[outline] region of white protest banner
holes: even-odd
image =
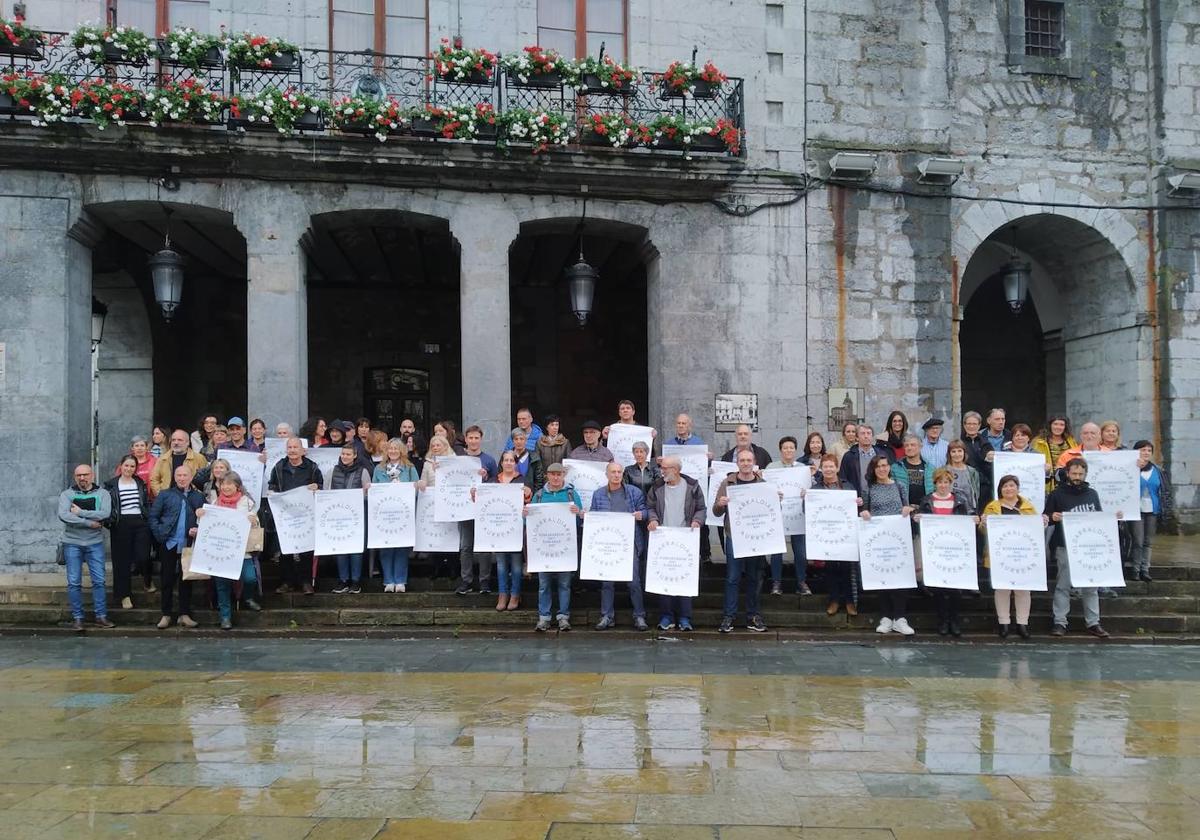
[[[623,466],[629,466],[635,462],[632,452],[632,444],[638,441],[642,441],[652,448],[653,443],[651,427],[632,424],[614,423],[609,428],[606,446],[612,453],[615,460]]]
[[[1121,562],[1118,525],[1114,512],[1064,513],[1062,519],[1063,533],[1070,572],[1072,587],[1124,587],[1125,583]]]
[[[314,550],[317,555],[324,556],[361,553],[364,549],[365,529],[365,512],[364,495],[362,489],[317,490],[314,501],[315,527]]]
[[[416,513],[415,482],[382,482],[372,484],[368,490],[367,548],[393,548],[414,546],[416,538]]]
[[[455,522],[473,519],[475,514],[475,503],[471,500],[470,487],[482,485],[482,476],[478,473],[482,468],[480,459],[472,456],[437,456],[435,460],[436,483],[441,491],[436,495],[435,518],[440,522]]]
[[[917,587],[910,519],[900,516],[877,516],[867,520],[859,520],[857,541],[859,550],[861,586],[863,590],[908,589]]]
[[[566,484],[573,486],[579,495],[582,503],[581,508],[586,511],[590,509],[592,494],[607,484],[606,471],[606,464],[602,462],[585,461],[567,458],[563,462],[564,467],[567,471],[565,478]]]
[[[237,473],[243,484],[245,492],[257,505],[261,499],[264,486],[264,464],[259,460],[260,454],[255,452],[240,450],[220,450],[217,455],[228,462],[232,471]]]
[[[319,469],[323,478],[329,475],[339,461],[341,453],[341,447],[333,446],[335,447],[322,447],[307,449],[304,454],[307,458],[315,463]]]
[[[764,555],[781,554],[786,552],[779,492],[772,484],[763,482],[743,485],[729,485],[727,489],[734,558]]]
[[[794,467],[767,469],[762,472],[762,477],[784,495],[781,504],[784,532],[787,536],[805,534],[804,497],[812,483],[812,476],[807,466],[800,464]]]
[[[710,466],[711,471],[707,479],[700,483],[707,489],[705,494],[706,502],[706,525],[719,527],[724,525],[724,517],[715,515],[712,511],[712,506],[717,496],[717,492],[721,483],[729,474],[738,471],[735,463],[724,461],[714,461]]]
[[[808,490],[804,500],[806,543],[806,554],[808,558],[829,561],[850,562],[859,561],[859,514],[856,491],[850,490],[822,490]]]
[[[580,570],[580,579],[627,582],[632,579],[635,545],[633,514],[627,513],[604,512],[589,512],[585,515]]]
[[[529,573],[540,572],[574,572],[578,564],[578,550],[577,515],[571,512],[569,503],[547,503],[530,505],[525,520],[528,553],[526,569]]]
[[[264,451],[266,454],[266,473],[269,475],[275,464],[279,461],[286,457],[286,450],[287,438],[269,437],[264,440]],[[307,440],[301,439],[302,447],[307,450],[309,445]]]
[[[646,592],[672,596],[696,597],[699,593],[699,528],[660,526],[650,532],[647,553],[647,568],[644,588]]]
[[[974,590],[978,588],[976,545],[977,527],[972,516],[923,514],[919,523],[922,557],[923,581],[926,586],[942,588]]]
[[[436,486],[429,486],[424,492],[417,493],[416,514],[416,533],[414,550],[419,552],[440,553],[459,553],[460,537],[458,522],[440,522],[435,519],[436,498],[441,489]]]
[[[993,498],[999,498],[998,485],[1001,477],[1011,474],[1019,480],[1019,494],[1029,500],[1037,512],[1041,514],[1045,506],[1046,459],[1041,453],[1018,453],[1001,451],[994,454],[993,469]]]
[[[1002,515],[996,514],[987,516],[985,523],[990,569],[990,583],[993,589],[1003,589],[1037,591],[1047,591],[1046,545],[1045,532],[1041,515]]]
[[[662,457],[673,456],[680,458],[682,474],[692,478],[699,482],[702,491],[707,491],[709,473],[708,448],[704,445],[686,445],[666,444],[662,446]]]
[[[199,519],[196,539],[192,550],[191,571],[231,580],[240,580],[250,527],[249,515],[241,510],[205,505],[203,509],[203,515]]]
[[[1117,450],[1113,451],[1092,451],[1083,453],[1088,469],[1086,482],[1098,493],[1102,512],[1118,514],[1119,519],[1136,520],[1140,518],[1140,475],[1137,467],[1138,455],[1137,450]]]
[[[520,552],[523,547],[523,526],[524,486],[519,483],[503,484],[484,484],[475,488],[476,498],[474,541],[474,550],[481,552]]]
[[[276,493],[267,497],[282,554],[297,554],[314,550],[314,492],[305,487],[300,487],[281,493]]]

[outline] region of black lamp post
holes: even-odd
[[[170,210],[167,210],[167,224],[164,248],[149,258],[148,263],[151,273],[156,302],[160,305],[165,321],[170,322],[181,300],[184,275],[183,269],[184,261],[183,257],[171,248],[169,232]]]

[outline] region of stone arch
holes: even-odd
[[[961,410],[1007,404],[1021,407],[1021,420],[1035,426],[1044,421],[1044,414],[1066,411],[1077,424],[1089,419],[1117,418],[1130,434],[1152,435],[1151,422],[1133,407],[1153,396],[1153,372],[1149,362],[1153,339],[1132,260],[1144,259],[1144,246],[1131,223],[1110,211],[1061,213],[1047,212],[1007,212],[1013,217],[987,232],[962,265],[959,342]],[[999,271],[1014,253],[1031,264],[1030,305],[1018,316],[1009,315],[1000,287]],[[1103,226],[1128,238],[1114,241],[1102,228],[1079,218],[1108,220]],[[978,231],[968,225],[964,236],[956,238],[956,251]]]

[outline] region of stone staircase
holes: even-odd
[[[430,567],[416,560],[406,594],[384,594],[379,577],[368,581],[360,595],[333,595],[336,580],[321,578],[316,595],[265,595],[263,613],[240,610],[235,617],[235,634],[320,636],[507,635],[532,634],[536,616],[536,579],[524,580],[521,610],[499,613],[494,610],[496,595],[454,595],[455,579],[429,577]],[[1191,543],[1180,540],[1174,551],[1162,552],[1164,565],[1155,564],[1152,583],[1130,582],[1116,598],[1101,600],[1102,624],[1116,638],[1146,642],[1200,642],[1200,565],[1191,564]],[[877,615],[874,594],[861,595],[858,616],[826,615],[821,571],[810,570],[810,582],[817,594],[811,597],[762,595],[763,618],[770,629],[766,634],[752,634],[739,626],[731,637],[761,638],[900,639],[894,634],[882,638],[872,633]],[[0,634],[67,632],[70,618],[65,588],[61,581],[55,586],[0,586]],[[721,616],[723,565],[719,562],[704,566],[700,596],[694,602],[695,637],[714,635]],[[141,592],[140,581],[135,581],[134,609],[109,608],[119,634],[160,634],[153,626],[159,617],[158,595]],[[964,597],[962,612],[965,637],[983,640],[996,639],[992,594],[986,587],[978,598]],[[577,582],[572,598],[572,624],[587,633],[600,617],[598,584]],[[936,639],[936,613],[932,597],[920,592],[910,599],[910,622],[918,630],[917,641]],[[195,584],[193,616],[202,626],[190,631],[171,629],[166,633],[220,634],[207,583]],[[1050,630],[1050,593],[1035,593],[1030,625],[1037,638]],[[618,586],[618,635],[633,634],[627,595]],[[1074,601],[1070,638],[1084,639],[1080,608]],[[657,623],[657,596],[647,596],[648,622]],[[271,593],[279,571],[269,563],[265,571]],[[790,568],[785,568],[784,587],[794,587]],[[90,593],[85,591],[85,604],[90,609]]]

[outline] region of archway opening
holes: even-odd
[[[1037,431],[1049,414],[1065,412],[1076,427],[1087,420],[1120,418],[1127,436],[1152,433],[1150,419],[1130,409],[1138,400],[1151,398],[1152,375],[1148,368],[1152,336],[1136,295],[1134,281],[1125,260],[1109,240],[1093,227],[1066,216],[1039,214],[1011,222],[994,231],[973,254],[964,273],[961,294],[965,307],[960,331],[962,408],[983,412],[995,405],[1007,409],[1009,423],[1026,422]],[[1031,265],[1030,291],[1019,314],[1013,315],[1006,300],[1001,279],[1006,265],[1015,258]]]
[[[615,417],[617,403],[624,398],[635,402],[640,420],[648,418],[647,269],[656,254],[644,228],[623,223],[588,219],[581,227],[577,218],[524,223],[510,250],[511,375],[515,406],[529,405],[537,418],[551,412],[560,415],[564,432],[575,442],[580,424],[589,418],[604,422]],[[582,256],[599,272],[592,309],[583,327],[574,315],[564,272],[579,260],[582,236]]]
[[[155,201],[132,201],[90,205],[86,211],[105,229],[93,249],[93,296],[108,307],[103,340],[96,353],[98,454],[103,469],[127,451],[131,434],[147,434],[157,423],[194,430],[201,413],[214,412],[222,419],[247,412],[246,243],[229,213],[201,206]],[[163,248],[169,230],[171,248],[183,256],[185,263],[181,301],[168,322],[155,298],[148,258]]]
[[[408,416],[427,435],[438,418],[457,418],[461,412],[459,247],[443,218],[399,211],[352,211],[315,215],[303,242],[307,257],[309,397],[310,414],[353,420],[363,415],[389,434],[397,433],[400,421]]]

